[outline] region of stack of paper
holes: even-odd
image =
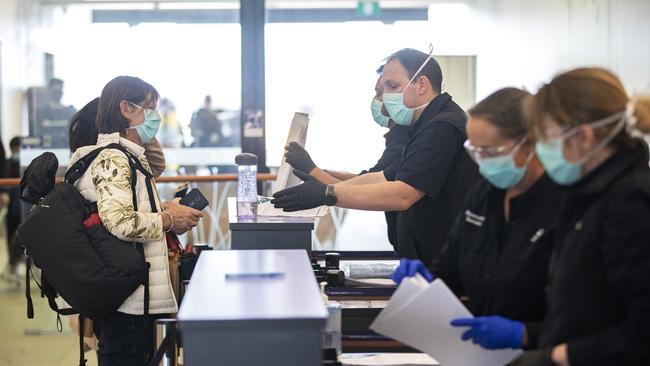
[[[287,140],[283,148],[282,154],[284,157],[284,147],[291,142],[296,142],[303,147],[305,146],[309,120],[308,114],[304,113],[295,112],[290,128]],[[298,185],[302,181],[293,174],[293,169],[290,164],[287,163],[285,158],[283,158],[277,174],[276,180],[274,183],[272,191],[275,193],[281,190]]]
[[[391,298],[388,304],[375,320],[370,328],[379,333],[427,353],[443,365],[448,366],[504,366],[523,352],[519,350],[487,350],[469,341],[461,341],[461,334],[469,328],[463,327],[452,327],[450,323],[452,319],[463,317],[472,317],[471,313],[467,310],[440,278],[430,283],[419,276],[412,278],[406,278],[400,285]]]

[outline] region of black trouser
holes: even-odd
[[[131,315],[122,313],[116,311],[106,318],[100,321],[93,322],[93,328],[99,342],[99,349],[98,353],[99,361],[99,366],[141,366],[145,365],[146,360],[150,359],[154,352],[154,324],[156,319],[164,318],[168,318],[170,315],[151,314],[149,317],[149,327],[145,327],[143,315]]]

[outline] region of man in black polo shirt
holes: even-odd
[[[381,78],[379,78],[375,86],[375,95],[371,104],[371,112],[376,123],[383,127],[389,128],[389,131],[384,135],[385,141],[385,149],[380,158],[374,166],[357,174],[321,169],[314,163],[307,151],[295,142],[290,143],[286,148],[285,159],[295,169],[308,173],[323,183],[328,184],[334,184],[351,179],[360,175],[376,172],[381,172],[396,161],[401,158],[404,147],[409,142],[410,138],[409,127],[395,123],[387,114],[389,113],[383,107],[383,90],[381,87]],[[387,225],[387,232],[389,241],[394,248],[397,248],[397,212],[391,211],[385,213]],[[384,64],[377,71],[378,75],[382,75]]]
[[[384,105],[392,119],[398,124],[410,126],[409,132],[410,138],[399,159],[381,172],[369,173],[341,183],[326,185],[305,173],[298,171],[294,172],[305,182],[301,185],[275,193],[273,202],[276,207],[291,211],[315,207],[325,204],[348,208],[367,210],[397,211],[397,250],[400,257],[417,258],[428,264],[437,257],[463,201],[466,193],[478,177],[477,168],[464,151],[466,114],[446,93],[441,93],[442,73],[439,65],[431,56],[413,49],[402,49],[388,58],[381,79]]]

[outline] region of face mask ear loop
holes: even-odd
[[[127,102],[133,106],[142,110],[144,116],[144,112],[146,110],[142,107],[132,102],[128,101]],[[126,128],[128,129],[135,129],[142,124],[144,124],[145,120],[144,119],[142,123],[135,126],[132,126]],[[146,119],[146,116],[145,117]]]
[[[521,139],[515,146],[511,151],[510,154],[514,160],[514,156],[517,150],[519,150],[524,143],[528,140],[529,136],[527,135]],[[527,166],[532,159],[535,150],[533,148],[533,152],[532,150],[527,157],[525,163],[521,166],[523,167],[527,167]]]
[[[403,95],[407,87],[409,87],[411,84],[422,70],[432,58],[433,49],[433,45],[431,43],[429,46],[429,51],[430,51],[426,59],[423,63],[417,70],[411,78],[404,89],[402,90],[401,94]],[[431,102],[427,102],[420,106],[411,109],[413,110],[417,110],[425,108]]]
[[[130,104],[135,107],[139,109],[144,110],[144,108],[130,101],[126,101]]]
[[[414,81],[417,76],[427,64],[432,57],[433,50],[433,46],[431,43],[429,46],[430,53],[428,54],[426,59],[413,75],[407,84],[407,85],[401,93],[403,94],[405,89]]]
[[[599,151],[612,141],[626,125],[626,116],[624,112],[622,112],[600,121],[596,122],[591,125],[596,128],[603,127],[611,123],[611,120],[615,117],[620,117],[617,124],[608,136],[599,143],[589,152],[575,164],[579,164],[581,165],[587,162],[595,153]]]

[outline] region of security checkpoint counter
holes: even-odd
[[[236,202],[234,198],[230,198],[228,206],[229,220],[229,227],[231,231],[231,248],[235,250],[264,249],[305,249],[310,256],[311,254],[312,238],[312,232],[314,227],[315,218],[291,217],[259,216],[253,220],[241,220],[237,217]]]
[[[320,366],[322,361],[322,329],[328,315],[314,277],[307,254],[304,250],[233,250],[204,252],[200,257],[181,306],[178,316],[183,339],[185,365],[253,366],[268,365]]]

